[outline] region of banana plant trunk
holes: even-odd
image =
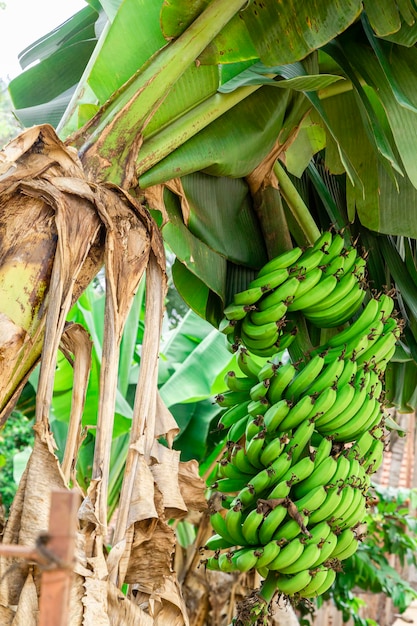
[[[85,172],[75,149],[63,145],[49,124],[24,131],[0,153],[0,232],[1,236],[0,279],[0,423],[4,425],[33,369],[40,363],[36,405],[35,443],[4,530],[3,543],[34,547],[47,526],[51,489],[73,488],[81,493],[82,503],[78,516],[77,556],[69,610],[71,624],[188,624],[187,611],[171,561],[175,546],[175,532],[168,524],[168,519],[185,517],[189,509],[204,509],[204,485],[194,464],[180,463],[179,453],[159,443],[160,436],[170,442],[179,428],[157,393],[157,361],[166,286],[164,249],[160,233],[146,209],[116,185],[94,183]],[[116,527],[110,552],[107,525],[107,501],[120,343],[127,314],[146,269],[146,326],[140,370]],[[82,435],[82,417],[91,360],[91,342],[84,328],[65,322],[69,309],[104,264],[106,279],[105,327],[92,478],[86,494],[77,483],[76,462]],[[40,567],[0,555],[0,616],[2,623],[36,624]],[[50,428],[50,412],[58,348],[74,365],[73,397],[69,423],[69,435],[62,464],[55,454],[56,447]],[[129,590],[125,595],[119,591],[124,584]]]

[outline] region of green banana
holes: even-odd
[[[244,347],[240,347],[237,353],[237,363],[242,373],[246,375],[249,378],[257,378],[261,369],[262,365],[260,364],[258,359],[254,358],[254,356],[247,351]]]
[[[305,546],[303,552],[299,558],[295,562],[288,566],[281,569],[279,573],[288,574],[296,574],[304,570],[308,570],[312,569],[314,562],[320,557],[321,550],[318,544],[314,543],[309,543],[311,544]]]
[[[244,474],[250,474],[255,475],[259,470],[250,463],[246,455],[245,448],[239,445],[234,447],[231,454],[230,458],[230,462]]]
[[[291,455],[284,452],[268,467],[271,478],[270,486],[274,486],[273,492],[275,490],[275,486],[279,486],[278,485],[281,481],[288,480],[288,478],[284,478],[287,474],[291,468],[292,461],[291,459]],[[272,491],[269,495],[270,498],[279,497],[281,496],[272,495]]]
[[[306,479],[311,474],[314,469],[314,463],[310,457],[306,456],[297,461],[295,464],[290,467],[287,471],[281,478],[282,481],[290,481],[291,485],[292,486]]]
[[[399,330],[398,321],[394,318],[389,318],[382,326],[382,330],[374,341],[367,350],[358,357],[358,365],[363,365],[364,363],[371,362],[377,363],[384,358],[386,353],[388,350],[386,343],[390,347],[395,344],[395,340],[398,338]]]
[[[277,428],[277,432],[286,432],[299,426],[308,419],[314,410],[314,397],[307,395],[300,398],[290,409],[288,413],[280,423]]]
[[[382,418],[380,402],[374,398],[372,398],[363,412],[361,411],[345,425],[337,429],[333,437],[335,441],[351,442],[361,436],[365,431],[370,429],[381,421]]]
[[[250,351],[259,356],[270,356],[277,351],[277,345],[280,335],[278,327],[274,333],[275,334],[268,333],[263,335],[260,333],[258,338],[254,338],[246,334],[246,332],[241,328],[240,335],[241,341]],[[252,327],[256,327],[261,331],[263,327],[260,326],[252,325]]]
[[[335,580],[336,576],[336,571],[333,569],[329,568],[327,572],[326,578],[322,585],[316,589],[316,596],[319,597],[319,596],[324,594],[333,584]]]
[[[379,315],[380,307],[378,300],[374,299],[370,299],[360,315],[353,323],[344,330],[330,338],[327,343],[329,347],[333,347],[342,346],[348,343],[358,337],[368,333],[370,328],[372,327]]]
[[[321,547],[320,554],[317,559],[313,564],[312,567],[316,568],[327,561],[331,556],[337,544],[337,536],[334,532],[330,532],[328,536],[321,542]]]
[[[331,532],[330,528],[326,521],[322,521],[321,523],[315,525],[311,525],[311,523],[309,520],[309,526],[310,536],[304,540],[305,545],[308,545],[310,543],[315,543],[320,544],[327,539]]]
[[[331,294],[338,284],[338,278],[334,275],[330,274],[321,278],[317,285],[301,296],[297,293],[292,302],[288,306],[288,312],[302,311],[306,317],[309,316],[308,310],[316,304],[323,301]],[[337,305],[333,305],[332,309]]]
[[[253,305],[258,302],[266,290],[263,286],[259,286],[257,287],[253,287],[234,294],[233,300],[235,305]]]
[[[231,391],[240,392],[249,392],[253,386],[257,381],[257,379],[246,377],[238,377],[232,369],[225,374],[224,381],[227,386]]]
[[[245,518],[242,524],[241,528],[246,544],[253,545],[257,545],[261,543],[259,536],[259,530],[265,516],[255,508],[250,511]]]
[[[236,331],[237,321],[235,320],[230,320],[225,317],[220,321],[218,329],[220,333],[227,335],[231,335],[235,333]]]
[[[266,396],[270,385],[270,379],[266,379],[256,383],[251,387],[250,394],[251,400],[257,401]]]
[[[394,301],[392,297],[385,293],[382,293],[379,297],[379,308],[381,315],[381,317],[384,322],[387,321],[393,312],[394,308]]]
[[[297,290],[297,297],[302,297],[313,289],[318,284],[322,277],[323,273],[319,267],[315,267],[310,271],[306,273],[300,271],[296,276],[299,282]]]
[[[344,551],[340,551],[337,557],[333,557],[336,558],[340,561],[344,560],[352,556],[356,552],[358,548],[359,542],[356,538],[351,543]]]
[[[303,252],[300,247],[295,247],[295,248],[280,254],[266,263],[261,269],[258,273],[258,277],[263,276],[277,270],[290,267],[299,259]]]
[[[334,514],[340,504],[342,500],[342,494],[340,489],[336,487],[329,488],[325,487],[327,491],[326,499],[319,508],[312,512],[309,520],[311,524],[317,524],[321,522],[325,521],[331,518]]]
[[[218,558],[218,560],[219,570],[223,572],[231,572],[236,570],[236,568],[232,560],[232,552],[227,552],[225,553],[221,553]]]
[[[295,500],[294,503],[299,511],[303,511],[306,515],[310,516],[312,512],[320,508],[322,504],[323,504],[327,497],[327,493],[324,485],[322,484],[317,486],[300,498]]]
[[[370,399],[366,387],[362,388],[357,388],[350,404],[347,408],[338,415],[319,428],[316,422],[316,426],[323,435],[330,435],[334,436],[335,434],[340,432],[344,425],[348,425],[352,418],[355,420],[366,415],[372,401]]]
[[[265,431],[261,431],[259,434],[254,436],[250,441],[246,441],[245,449],[248,460],[253,466],[259,469],[263,469],[263,465],[260,459],[261,453],[264,445],[265,439]]]
[[[314,247],[310,247],[301,255],[297,261],[290,266],[290,269],[299,271],[304,274],[307,274],[316,268],[323,263],[325,257],[325,253],[320,249],[315,249]]]
[[[296,561],[300,557],[304,550],[304,544],[297,536],[286,545],[281,548],[280,552],[276,558],[269,564],[268,569],[272,571],[280,571],[284,568],[288,567]]]
[[[314,461],[315,465],[319,465],[324,459],[331,455],[332,447],[332,439],[328,437],[324,437],[320,436],[320,440],[318,444],[312,452],[312,457]]]
[[[323,275],[326,276],[333,275],[339,280],[342,275],[343,275],[344,271],[344,266],[345,260],[343,255],[339,255],[330,260],[331,261],[326,260],[326,264],[322,266]]]
[[[229,478],[222,478],[213,482],[212,489],[217,491],[221,493],[239,493],[240,491],[246,484],[247,477],[243,476],[237,479]]]
[[[359,290],[354,290],[347,295],[335,304],[320,313],[304,312],[305,317],[316,326],[320,328],[332,328],[340,326],[348,321],[359,309],[365,297],[366,293],[364,289],[360,288]]]
[[[217,404],[223,408],[227,408],[232,407],[238,404],[242,404],[248,400],[248,393],[244,391],[229,391],[231,390],[216,395],[214,399]]]
[[[331,409],[315,420],[316,429],[323,435],[328,434],[330,424],[334,423],[341,416],[342,423],[355,414],[363,404],[367,394],[366,388],[360,389],[348,383],[338,391],[338,397]]]
[[[230,442],[238,443],[245,433],[248,420],[248,415],[241,418],[234,424],[230,428],[227,434],[227,441]]]
[[[257,561],[261,553],[258,548],[243,548],[236,551],[232,556],[232,561],[235,569],[241,572],[246,572],[256,567]]]
[[[281,285],[289,276],[289,272],[288,268],[279,268],[281,269],[276,269],[266,274],[258,275],[258,277],[250,282],[248,288],[252,289],[260,287],[264,289],[264,293],[273,289]]]
[[[311,581],[303,588],[298,592],[298,595],[303,598],[312,598],[318,596],[317,591],[324,583],[326,579],[328,571],[328,568],[322,567],[323,568],[311,569],[309,571],[312,576]]]
[[[297,498],[301,498],[317,487],[329,484],[331,482],[332,478],[336,471],[338,466],[336,459],[329,455],[328,457],[318,464],[314,463],[314,468],[310,475],[296,486],[294,490]]]
[[[234,405],[221,414],[217,426],[218,430],[224,430],[228,429],[247,414],[247,408],[249,403],[249,399],[247,401]]]
[[[296,374],[298,372],[292,362],[288,361],[287,363],[280,365],[277,369],[274,377],[270,379],[270,385],[268,391],[268,398],[272,405],[282,399],[283,393]]]
[[[228,534],[234,541],[234,545],[239,545],[243,546],[247,544],[247,542],[243,532],[243,517],[242,508],[243,508],[241,503],[237,503],[228,510],[225,516],[225,521],[227,529]]]
[[[232,303],[225,307],[223,312],[226,319],[230,321],[238,321],[243,319],[248,313],[256,308],[255,305],[239,304]]]
[[[253,477],[249,479],[248,486],[255,494],[259,494],[267,488],[271,483],[274,479],[273,471],[269,468],[265,468],[259,472]]]
[[[275,358],[271,358],[266,361],[257,374],[257,378],[259,382],[266,380],[272,380],[276,374],[276,372],[282,364],[280,360],[277,362]]]
[[[292,576],[287,576],[283,575],[278,578],[277,583],[277,589],[288,596],[292,596],[300,592],[304,588],[311,582],[312,576],[308,570],[304,570]]]
[[[337,392],[336,387],[332,385],[328,387],[321,391],[314,401],[313,409],[309,417],[310,420],[314,420],[318,417],[324,414],[332,408],[337,399]],[[318,394],[314,394],[313,398],[315,396]]]
[[[250,318],[246,317],[242,323],[242,332],[245,336],[253,341],[265,341],[275,337],[278,338],[278,329],[276,321],[268,322],[264,324],[260,325],[251,322]]]
[[[276,531],[273,536],[273,539],[279,541],[290,541],[296,537],[301,533],[306,534],[306,528],[308,525],[309,519],[306,515],[302,514],[300,520],[290,519],[278,527]]]
[[[358,487],[355,491],[353,499],[351,505],[342,517],[337,523],[337,526],[343,530],[348,527],[354,527],[357,523],[362,521],[366,513],[366,499],[361,491]]]
[[[205,568],[214,571],[220,571],[219,562],[219,557],[218,555],[214,555],[203,561],[201,562],[204,564]]]
[[[258,570],[269,565],[269,563],[273,561],[278,555],[281,549],[279,544],[275,541],[270,541],[264,545],[262,554],[258,558],[256,566]]]
[[[267,513],[264,516],[263,522],[259,529],[259,540],[261,544],[265,545],[269,543],[272,539],[275,533],[285,518],[287,514],[287,508],[283,504],[276,506]]]
[[[328,388],[333,386],[337,383],[339,378],[344,370],[345,362],[344,358],[337,357],[337,358],[330,362],[325,364],[320,374],[310,385],[306,390],[309,395],[321,393]]]
[[[301,280],[295,276],[290,276],[285,282],[272,292],[265,295],[258,303],[258,308],[260,312],[268,310],[268,311],[282,303],[289,304],[296,295]]]
[[[262,464],[266,467],[268,467],[282,454],[284,447],[286,443],[286,435],[281,437],[275,437],[270,441],[266,444],[261,453],[260,459]]]
[[[343,519],[345,514],[350,507],[355,496],[356,490],[352,486],[347,485],[342,488],[336,491],[340,492],[341,497],[337,505],[333,510],[331,515],[327,519],[331,528],[337,528],[339,522]],[[316,517],[314,513],[312,517]]]
[[[233,538],[229,535],[227,526],[224,517],[219,510],[210,516],[210,522],[212,527],[216,534],[220,535],[222,537],[228,542],[232,545],[235,545]]]
[[[324,366],[324,358],[322,354],[317,354],[309,360],[302,370],[296,374],[291,382],[287,387],[284,394],[286,398],[292,401],[298,399],[320,374]]]
[[[321,250],[325,254],[327,254],[329,248],[332,242],[333,238],[333,234],[331,230],[326,230],[317,238],[312,247],[313,249],[317,250],[317,249]]]
[[[351,528],[347,528],[341,532],[337,536],[337,543],[331,555],[333,559],[334,558],[338,558],[339,555],[349,548],[349,547],[356,539],[356,534]]]
[[[367,473],[375,473],[381,465],[383,461],[383,456],[385,448],[385,442],[380,439],[374,439],[372,444],[367,455],[363,466]]]
[[[285,332],[281,332],[277,341],[276,344],[277,347],[281,352],[288,349],[294,341],[298,333],[298,328],[294,327],[289,332],[286,328]]]
[[[344,362],[344,368],[342,373],[339,378],[338,383],[338,388],[341,389],[350,382],[353,380],[356,375],[358,367],[356,360],[351,358],[347,358]]]
[[[227,457],[219,461],[217,473],[218,478],[225,478],[240,479],[242,475],[241,470],[234,466]],[[247,474],[247,477],[251,476],[251,474]]]
[[[318,303],[305,309],[308,314],[314,314],[326,311],[327,308],[332,306],[349,294],[351,291],[361,289],[356,276],[349,272],[340,278],[335,288],[327,297],[324,301]]]
[[[369,431],[365,431],[353,444],[346,455],[348,459],[355,458],[359,460],[364,459],[367,455],[369,451],[374,440],[373,434]]]
[[[344,238],[342,234],[337,231],[333,236],[332,241],[330,245],[325,252],[325,259],[326,265],[335,258],[340,257],[344,259],[343,249],[344,251],[345,242]]]
[[[247,407],[247,413],[253,417],[257,417],[259,415],[264,415],[270,406],[268,399],[264,397],[256,401],[252,400],[250,401]]]
[[[345,260],[344,267],[344,273],[350,273],[355,264],[358,257],[358,251],[356,246],[349,246],[343,250],[341,254],[343,254]]]
[[[310,420],[304,420],[296,429],[292,434],[289,441],[284,448],[284,452],[288,452],[291,457],[293,466],[299,460],[309,443],[314,430],[314,422]]]
[[[254,419],[252,415],[248,415],[248,418],[246,426],[245,433],[246,441],[249,442],[254,436],[258,435],[263,431],[265,431],[264,418],[262,414],[258,414]]]
[[[275,483],[272,490],[268,496],[268,500],[279,499],[283,499],[288,497],[290,493],[291,489],[291,485],[286,481],[280,481]]]
[[[226,549],[234,546],[235,544],[234,542],[232,543],[225,540],[224,537],[219,534],[215,533],[208,539],[204,547],[205,550],[211,550],[213,551]]]
[[[288,414],[292,405],[285,399],[277,401],[268,408],[264,415],[264,425],[268,435],[275,433],[279,426],[283,420]]]
[[[277,323],[285,317],[287,310],[287,306],[284,302],[280,302],[262,310],[257,311],[253,311],[250,315],[250,321],[256,325],[262,326],[272,322]]]
[[[343,485],[347,478],[352,467],[350,461],[344,454],[340,454],[337,458],[337,466],[336,470],[331,479],[331,486],[339,487]]]

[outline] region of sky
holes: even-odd
[[[25,48],[60,24],[87,5],[85,0],[3,0],[5,8],[0,8],[0,77],[7,82],[22,71],[18,62],[18,54]]]

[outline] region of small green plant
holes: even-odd
[[[0,430],[0,502],[5,508],[7,514],[16,492],[19,478],[21,473],[16,462],[22,459],[26,465],[27,456],[26,450],[31,449],[34,439],[33,428],[33,419],[29,419],[25,414],[18,410],[14,410],[11,414],[2,430]]]
[[[376,620],[360,617],[359,612],[364,602],[354,594],[358,589],[374,593],[383,593],[391,599],[398,612],[403,613],[417,596],[417,592],[410,585],[390,563],[390,556],[395,555],[402,567],[406,565],[417,565],[417,519],[413,513],[417,506],[417,489],[387,488],[374,485],[372,491],[374,498],[374,503],[366,518],[367,532],[355,555],[343,562],[343,571],[339,573],[334,584],[325,597],[318,600],[319,605],[325,600],[331,598],[342,615],[345,622],[352,619],[355,626],[378,626]]]

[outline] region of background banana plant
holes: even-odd
[[[222,376],[231,359],[216,332],[202,336],[205,323],[217,328],[233,293],[244,288],[267,259],[295,244],[308,245],[330,224],[346,229],[346,237],[357,237],[369,254],[370,286],[377,290],[396,284],[398,306],[407,324],[389,373],[388,399],[403,410],[414,410],[417,375],[416,242],[417,161],[416,156],[417,87],[416,72],[417,12],[414,1],[291,1],[283,5],[270,0],[167,0],[90,0],[82,11],[21,53],[23,72],[8,85],[17,115],[25,125],[51,123],[66,146],[77,150],[87,182],[118,187],[149,208],[175,258],[172,274],[176,287],[189,307],[205,322],[188,315],[173,340],[162,346],[159,393],[182,427],[176,443],[185,450],[193,436],[198,447],[193,456],[203,460],[216,407],[207,399],[223,385]],[[116,504],[121,466],[111,465],[125,447],[131,418],[130,366],[140,360],[135,352],[141,295],[140,287],[118,358],[119,385],[113,391],[116,416],[109,483],[110,513]],[[58,405],[69,393],[72,383],[67,361],[60,357],[52,409],[54,432],[67,471],[75,452],[65,460],[66,424]],[[94,329],[90,384],[86,391],[89,409],[97,397],[98,364],[102,348],[101,324],[88,325]],[[72,311],[73,322],[91,321],[104,306],[96,292],[87,292]],[[178,336],[197,343],[187,357],[200,365],[199,376],[189,379],[190,366],[169,361],[177,358]],[[78,470],[88,476],[87,460],[80,453]],[[86,411],[83,425],[94,427],[95,417]],[[94,435],[91,431],[80,450],[86,450]],[[190,411],[205,425],[197,430]],[[179,601],[178,614],[187,613]]]

